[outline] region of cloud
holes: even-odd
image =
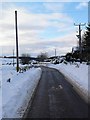
[[[17,5],[12,4],[8,5],[8,7],[2,9],[2,19],[0,19],[0,24],[2,27],[2,34],[0,34],[0,43],[2,47],[3,45],[3,53],[6,54],[12,54],[12,48],[15,48],[15,10],[17,10],[18,18],[18,31],[19,45],[20,53],[29,52],[33,55],[36,55],[43,51],[47,51],[47,52],[51,50],[52,51],[56,46],[58,50],[58,53],[63,53],[67,50],[70,50],[72,45],[75,43],[75,38],[71,36],[75,35],[74,34],[69,32],[73,28],[70,28],[70,25],[73,24],[73,19],[66,14],[64,13],[53,13],[55,12],[47,13],[42,13],[36,14],[38,13],[32,13],[32,11],[29,11],[25,8],[20,6],[20,7],[15,6]],[[60,35],[64,32],[70,33],[70,35],[66,35],[63,37]],[[57,32],[61,34],[57,37],[55,35]],[[48,36],[45,36],[45,32],[48,32]],[[54,34],[54,37],[53,39],[52,34]],[[47,30],[50,29],[50,31]],[[48,37],[52,36],[51,37],[51,38]],[[43,39],[41,38],[42,36],[43,38]],[[50,53],[52,53],[51,51]],[[4,49],[5,48],[7,49]],[[65,49],[66,47],[66,50]],[[60,52],[59,51],[60,49]]]
[[[75,37],[75,33],[71,33],[71,34],[68,35],[68,33],[66,36],[54,38],[52,39],[43,39],[45,40],[39,39],[37,41],[37,39],[33,41],[32,40],[28,41],[29,42],[25,44],[24,42],[24,44],[20,46],[20,50],[21,48],[22,52],[26,52],[27,53],[28,52],[32,55],[34,56],[35,54],[35,56],[39,54],[41,52],[46,52],[50,55],[53,55],[55,48],[57,49],[58,56],[59,55],[65,54],[68,50],[68,52],[71,52],[72,45],[73,46],[77,44],[77,38]]]
[[[48,3],[43,3],[43,5],[45,8],[46,9],[53,12],[61,12],[64,8],[64,4],[63,3],[59,3],[59,4],[56,2],[52,2],[54,3],[46,2]]]
[[[83,2],[79,3],[76,7],[76,9],[83,9],[84,7],[88,7],[88,2]]]
[[[20,41],[19,39],[19,43],[19,54],[24,53],[28,53],[32,56],[36,56],[40,53],[43,52],[47,52],[49,56],[54,55],[54,50],[57,49],[57,55],[61,55],[66,53],[67,51],[70,52],[71,52],[72,45],[73,46],[77,44],[77,38],[75,37],[75,33],[71,33],[71,34],[68,35],[68,33],[66,36],[54,38],[52,39],[45,39],[47,40],[38,39],[38,40],[33,38],[31,39],[27,38],[24,40]],[[7,46],[5,47],[4,45],[3,50],[3,54],[5,51],[5,53],[7,52],[8,54],[7,50],[8,52],[9,50],[9,55],[13,54],[12,53],[12,49],[13,51],[14,46]],[[20,44],[20,42],[22,42],[22,44]],[[26,41],[28,42],[25,42]]]

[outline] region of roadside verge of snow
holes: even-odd
[[[1,88],[2,84],[2,71],[1,70],[2,64],[1,60],[0,63],[0,120],[1,120],[2,116],[2,86]]]
[[[41,76],[42,71],[41,68],[32,68],[32,69],[27,71],[27,72],[16,75],[13,76],[15,77],[13,77],[11,82],[9,83],[3,84],[5,85],[3,89],[3,99],[2,97],[3,101],[4,101],[3,104],[3,109],[2,107],[3,113],[3,118],[22,118],[27,108],[29,102],[32,97],[33,93],[34,92],[36,87],[37,87],[39,80]],[[4,100],[5,99],[7,99],[8,98],[8,100]],[[6,86],[6,90],[5,88]],[[6,93],[6,97],[5,95]],[[8,97],[7,96],[8,94]]]
[[[83,79],[79,77],[81,77],[80,74],[79,72],[78,74],[78,70],[81,70],[77,68],[74,69],[77,69],[77,76],[74,72],[73,74],[74,68],[74,66],[70,66],[62,64],[59,65],[49,65],[49,67],[54,68],[60,71],[65,77],[67,81],[71,84],[72,84],[72,85],[75,90],[86,103],[90,103],[90,96],[89,92],[90,92],[88,89],[88,78],[86,75],[87,78],[85,83],[84,83],[79,79]],[[82,73],[82,77],[84,77],[83,74],[85,73]],[[72,67],[72,69],[70,68],[68,67]]]
[[[88,97],[89,97],[88,94],[88,90],[84,88],[81,86],[80,85],[78,82],[76,82],[74,78],[66,73],[64,73],[61,69],[60,71],[66,78],[68,82],[72,85],[75,90],[80,96],[83,100],[84,98],[84,100],[86,103],[90,102],[90,101],[87,100],[89,100]]]

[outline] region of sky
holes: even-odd
[[[36,2],[24,2],[26,1],[20,2],[10,2],[12,1],[6,2],[7,1],[3,2],[0,2],[0,24],[1,28],[0,37],[0,56],[3,55],[3,56],[8,55],[9,56],[13,54],[13,48],[15,53],[16,53],[16,49],[15,44],[16,46],[15,31],[15,10],[17,10],[18,31],[19,55],[23,54],[24,53],[29,54],[32,56],[36,56],[42,52],[48,54],[48,56],[52,56],[55,55],[55,48],[57,52],[57,55],[63,55],[67,53],[67,52],[71,52],[72,48],[72,47],[77,46],[78,42],[78,37],[77,39],[76,34],[78,34],[78,26],[74,26],[74,23],[78,24],[83,23],[88,23],[88,2],[57,2]],[[85,30],[85,26],[83,26],[82,29],[82,34]]]

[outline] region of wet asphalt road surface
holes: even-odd
[[[40,82],[36,91],[35,94],[32,104],[27,115],[27,118],[88,118],[88,106],[79,96],[74,90],[72,85],[69,84],[63,75],[56,70],[55,69],[51,69],[46,67],[42,67],[42,71],[43,70]]]

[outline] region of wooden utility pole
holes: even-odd
[[[79,27],[79,35],[76,36],[79,38],[79,45],[80,55],[80,59],[82,59],[82,52],[81,39],[81,26],[85,26],[85,24],[80,24],[82,23],[78,24],[75,24],[74,22],[74,25]]]
[[[55,50],[55,58],[56,56],[56,48]]]
[[[13,67],[14,65],[14,48],[13,50]]]
[[[17,22],[17,11],[15,11],[15,22],[16,34],[16,53],[17,65],[17,73],[19,70],[19,57],[18,54],[19,56],[18,49],[18,35]]]

